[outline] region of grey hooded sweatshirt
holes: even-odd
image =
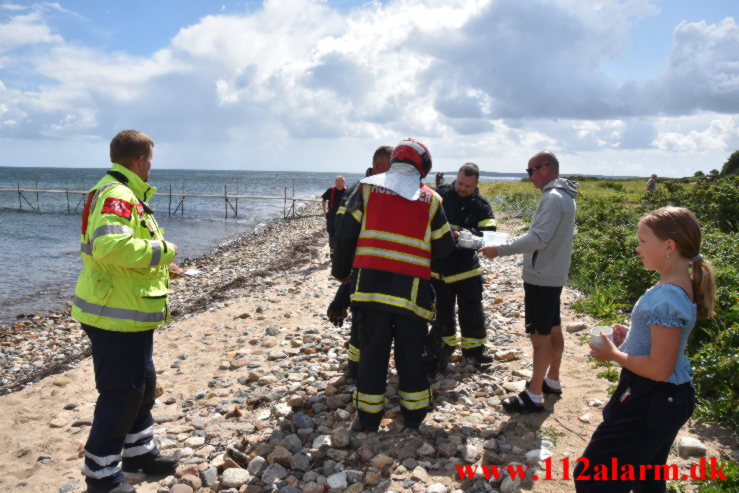
[[[576,209],[575,201],[578,184],[563,178],[556,178],[544,186],[528,232],[511,240],[505,244],[497,247],[498,256],[505,256],[523,253],[523,282],[535,285],[557,287],[567,285],[572,252]]]

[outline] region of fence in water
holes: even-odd
[[[228,194],[227,185],[224,185],[224,194],[186,193],[184,187],[180,193],[173,192],[171,182],[169,186],[169,192],[163,196],[168,198],[168,215],[184,214],[186,198],[201,198],[220,199],[224,201],[224,218],[228,220],[230,208],[232,217],[238,217],[239,199],[262,200],[283,200],[283,219],[299,217],[296,207],[297,202],[309,203],[314,202],[321,202],[321,199],[296,197],[293,182],[292,194],[288,197],[288,187],[284,187],[284,196],[248,195],[239,194],[237,181],[236,188],[236,193]],[[78,210],[84,203],[88,191],[61,189],[39,189],[37,180],[35,189],[21,188],[19,183],[16,188],[0,188],[0,192],[11,193],[16,193],[18,197],[18,209],[22,210],[26,207],[35,212],[41,212],[40,194],[66,194],[67,213]],[[29,200],[35,193],[35,205]],[[172,211],[173,199],[177,203]]]

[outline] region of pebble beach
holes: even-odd
[[[524,335],[521,269],[518,256],[482,262],[485,276],[484,307],[488,324],[487,351],[496,358],[490,370],[479,372],[456,355],[447,373],[432,380],[433,409],[418,432],[403,429],[393,366],[388,383],[386,412],[379,433],[350,433],[353,384],[344,378],[349,322],[339,329],[329,323],[324,313],[338,285],[331,277],[324,220],[309,208],[307,217],[273,222],[263,230],[229,240],[202,257],[182,260],[180,266],[201,269],[201,276],[174,280],[170,306],[174,320],[155,333],[155,359],[160,387],[154,411],[156,442],[163,454],[180,454],[181,464],[174,477],[127,476],[140,493],[348,492],[381,491],[444,493],[458,491],[514,492],[520,490],[563,492],[575,490],[571,479],[564,479],[566,458],[570,474],[601,417],[610,382],[598,377],[587,358],[586,329],[596,322],[572,310],[571,304],[581,295],[567,288],[562,295],[566,345],[562,370],[564,389],[562,398],[546,397],[546,413],[513,416],[502,411],[501,399],[522,390],[531,373],[530,344]],[[0,491],[55,492],[85,492],[81,459],[97,396],[87,340],[77,324],[65,312],[42,315],[22,315],[14,324],[0,328],[0,402],[3,424],[0,430]],[[725,429],[691,420],[681,429],[668,462],[686,470],[701,457],[739,459],[737,443]],[[459,478],[457,465],[529,465],[525,478],[511,476],[505,468],[500,476],[487,478],[481,468],[472,469],[472,477]],[[515,235],[520,224],[502,221],[502,230]],[[544,479],[548,463],[551,479]]]

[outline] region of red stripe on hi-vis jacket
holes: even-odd
[[[137,203],[136,205],[136,209],[139,216],[143,216],[145,211],[141,203]]]
[[[102,208],[101,213],[111,213],[127,219],[130,219],[133,207],[133,204],[127,201],[118,198],[112,197],[107,197]]]
[[[90,191],[83,210],[82,215],[81,234],[84,235],[86,234],[91,203],[95,193],[94,191]]]

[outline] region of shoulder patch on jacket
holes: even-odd
[[[119,198],[111,197],[106,198],[100,213],[111,213],[117,215],[126,219],[130,219],[133,207],[132,203]]]

